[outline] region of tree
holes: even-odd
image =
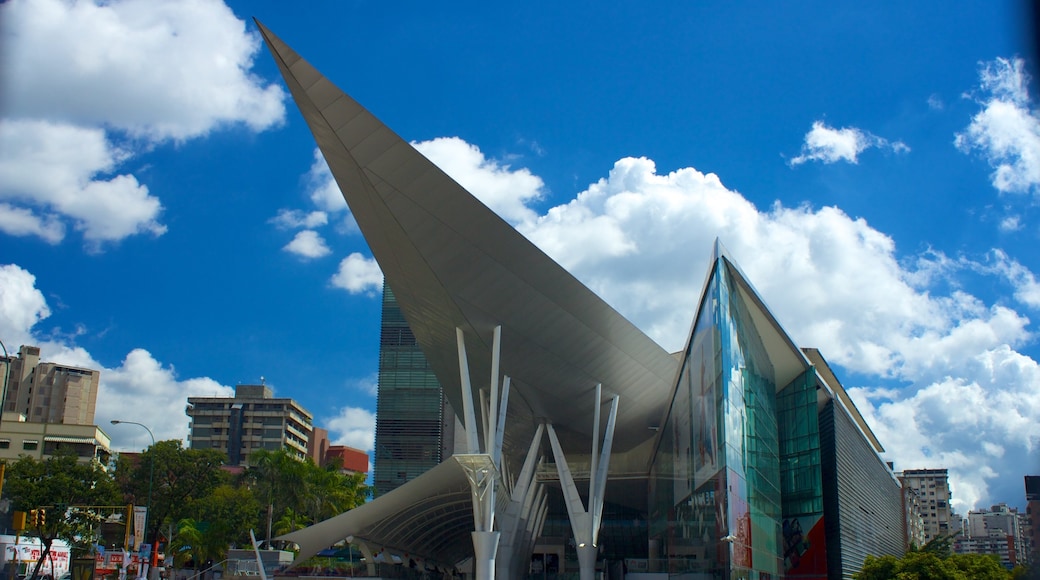
[[[203,534],[209,557],[216,560],[222,560],[226,557],[228,546],[249,544],[248,532],[256,527],[260,510],[260,503],[248,488],[223,485],[214,490],[207,496],[194,501],[190,509],[196,521],[206,524]]]
[[[244,478],[262,502],[268,506],[266,537],[269,543],[274,526],[282,533],[298,529],[309,523],[315,523],[363,504],[369,495],[369,489],[364,483],[364,475],[346,475],[340,472],[340,463],[332,463],[324,467],[319,467],[309,458],[302,461],[297,459],[287,450],[259,450],[250,455],[250,465]]]
[[[131,461],[122,455],[117,463],[115,479],[120,482],[126,501],[139,505],[146,505],[149,487],[151,487],[151,500],[146,538],[158,538],[166,522],[173,524],[192,517],[190,509],[193,501],[205,497],[218,487],[229,482],[230,477],[221,467],[227,456],[221,452],[211,449],[185,449],[180,440],[158,441]]]
[[[283,449],[275,451],[261,449],[250,454],[249,463],[245,478],[267,507],[266,527],[267,531],[266,540],[270,544],[273,521],[277,519],[274,513],[283,514],[287,508],[293,508],[293,514],[298,513],[298,505],[303,497],[305,464]],[[290,523],[295,528],[295,520]]]
[[[954,554],[943,558],[933,551],[908,552],[902,559],[891,556],[876,557],[867,556],[861,571],[853,576],[857,580],[1008,580],[1012,578],[1011,573],[1002,566],[998,557],[994,555],[964,554]]]
[[[45,510],[44,522],[34,526],[32,531],[39,536],[43,549],[31,577],[38,577],[42,564],[49,555],[54,539],[60,539],[79,549],[85,548],[95,537],[94,531],[102,516],[95,507],[104,506],[114,507],[121,504],[119,490],[106,470],[98,462],[80,463],[75,454],[60,452],[42,461],[26,456],[7,466],[4,490],[18,511]]]

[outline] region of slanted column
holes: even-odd
[[[496,562],[501,533],[495,529],[496,488],[499,480],[505,417],[510,384],[510,378],[506,376],[499,390],[499,366],[501,346],[501,326],[494,328],[492,347],[492,375],[489,385],[490,396],[488,401],[481,399],[482,429],[478,430],[464,334],[461,328],[456,328],[459,363],[468,454],[453,455],[454,460],[462,467],[470,484],[474,518],[474,529],[472,536],[475,554],[474,568],[476,580],[493,580],[495,576]],[[483,453],[481,449],[481,439],[484,446]]]
[[[538,451],[543,436],[544,426],[538,425],[521,470],[509,494],[509,503],[498,519],[498,527],[502,532],[501,555],[497,562],[499,576],[503,578],[512,578],[510,571],[518,568],[517,561],[526,562],[527,555],[519,549],[528,542],[520,535],[527,531],[526,521],[530,516],[530,509],[537,487],[534,481],[536,468],[538,461]]]
[[[601,403],[601,385],[596,386],[596,411],[594,415],[593,451],[590,471],[589,504],[587,509],[582,501],[553,426],[548,423],[547,428],[578,552],[581,580],[593,580],[598,549],[598,537],[602,516],[603,502],[619,398],[618,394],[612,398],[610,411],[601,449],[599,449],[599,410]]]

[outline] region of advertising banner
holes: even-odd
[[[145,522],[147,515],[147,507],[143,506],[134,506],[133,525],[133,547],[139,547],[143,543],[145,532]]]

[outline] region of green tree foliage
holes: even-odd
[[[256,527],[261,506],[248,488],[222,485],[203,498],[193,501],[188,511],[192,513],[192,517],[180,519],[170,544],[174,567],[183,567],[187,561],[192,561],[198,570],[208,561],[218,562],[224,560],[230,547],[249,542],[248,531]]]
[[[160,441],[132,459],[122,455],[116,465],[115,476],[124,494],[124,502],[146,505],[150,482],[151,486],[151,505],[145,537],[150,541],[158,536],[165,527],[193,517],[191,510],[194,501],[207,497],[222,485],[229,483],[231,477],[221,467],[227,456],[216,450],[185,449],[179,440]],[[151,474],[154,462],[154,476]]]
[[[340,465],[334,463],[320,468],[312,460],[300,461],[294,458],[291,453],[285,450],[274,451],[260,450],[250,455],[250,465],[244,479],[262,503],[268,507],[266,520],[268,541],[273,533],[286,533],[323,520],[363,504],[369,496],[370,490],[364,483],[364,475],[345,475],[340,472]]]
[[[942,557],[932,551],[908,552],[902,559],[891,556],[876,557],[868,555],[860,572],[854,575],[855,580],[1008,580],[1012,578],[1011,572],[1002,566],[998,557],[994,555],[958,554]]]
[[[49,554],[54,540],[60,539],[80,549],[91,542],[100,519],[110,510],[91,509],[98,506],[118,506],[123,503],[117,486],[107,471],[96,462],[80,463],[76,455],[61,452],[42,461],[26,456],[7,466],[4,491],[16,510],[28,512],[35,509],[46,509],[45,522],[29,531],[40,537],[43,549],[33,573],[34,578],[41,573],[41,566]]]

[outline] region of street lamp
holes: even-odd
[[[153,454],[150,463],[150,468],[149,483],[144,522],[144,530],[147,535],[147,528],[151,510],[152,489],[154,478],[155,456],[155,440],[154,435],[150,429],[145,425],[139,422],[115,420],[111,420],[111,424],[115,425],[122,424],[131,424],[139,426],[145,429],[148,433],[152,442],[152,450]],[[152,571],[155,566],[151,562],[157,563],[158,559],[158,548],[157,543],[153,541],[152,550],[152,554],[149,570],[149,577],[153,577]]]

